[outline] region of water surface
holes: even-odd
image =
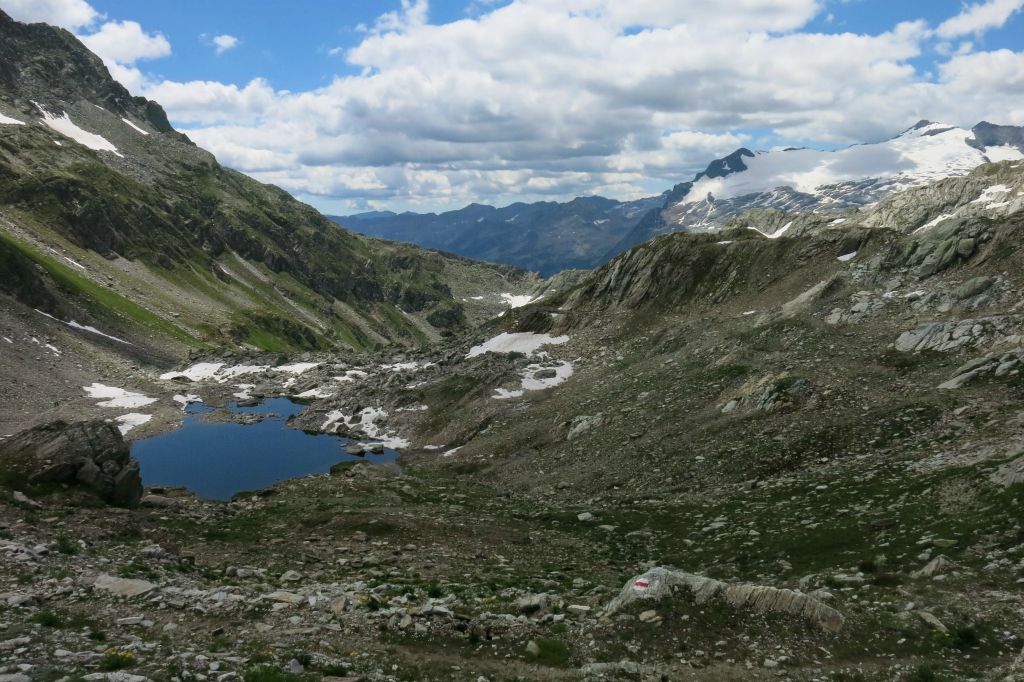
[[[198,402],[187,406],[183,426],[177,430],[133,443],[130,454],[139,462],[143,486],[185,487],[203,499],[228,500],[238,492],[262,489],[281,481],[311,474],[328,472],[333,465],[343,461],[364,460],[376,463],[391,461],[397,457],[393,450],[386,450],[383,454],[358,457],[345,452],[346,439],[326,434],[310,434],[287,426],[287,418],[300,412],[303,407],[285,398],[273,398],[251,407],[240,407],[232,402],[227,408],[236,413],[266,415],[261,422],[250,424],[205,422],[201,416],[214,410]]]

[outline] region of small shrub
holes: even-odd
[[[105,651],[99,665],[101,670],[109,672],[116,671],[131,667],[135,665],[136,661],[133,652],[120,650],[112,648]]]
[[[56,614],[48,611],[42,611],[31,617],[31,622],[36,623],[44,627],[53,628],[59,628],[64,627],[65,624],[63,618]]]

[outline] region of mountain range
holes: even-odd
[[[870,206],[893,193],[942,178],[963,175],[983,163],[1024,158],[1024,127],[994,125],[985,121],[968,130],[951,125],[922,121],[890,140],[829,151],[807,149],[755,152],[742,148],[712,162],[691,180],[679,184],[659,196],[624,203],[598,197],[581,197],[565,203],[516,204],[501,209],[473,204],[463,209],[437,214],[375,212],[331,218],[363,234],[441,249],[476,259],[512,264],[548,276],[561,269],[594,267],[657,235],[680,231],[699,232],[717,229],[744,212],[753,209],[846,211]]]

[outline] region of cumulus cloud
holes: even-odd
[[[165,37],[158,33],[148,33],[135,21],[105,22],[95,33],[79,36],[80,40],[93,52],[102,58],[123,65],[133,65],[137,60],[164,57],[171,54],[171,45]]]
[[[1019,12],[1024,6],[1024,0],[986,0],[988,1],[966,5],[961,13],[941,23],[936,31],[937,35],[946,39],[955,38],[971,34],[977,35],[989,30],[1000,28],[1015,14]]]
[[[215,48],[215,53],[219,55],[238,46],[240,41],[237,37],[227,34],[223,34],[212,37],[212,42]]]
[[[374,21],[354,47],[326,51],[345,63],[347,74],[308,92],[288,92],[261,78],[246,83],[147,81],[130,59],[150,58],[160,52],[153,44],[107,58],[114,72],[135,91],[163,103],[175,123],[224,162],[324,205],[440,208],[475,201],[503,202],[598,193],[624,198],[658,193],[737,147],[792,140],[833,146],[885,138],[923,117],[969,126],[981,118],[1008,123],[1022,122],[1024,54],[1008,50],[980,52],[968,37],[1005,24],[1024,1],[992,0],[965,5],[961,13],[935,26],[923,20],[903,22],[878,33],[816,32],[806,26],[826,11],[826,0],[734,0],[727,11],[704,0],[519,0],[497,3],[478,0],[464,19],[432,25],[427,0],[403,0],[401,8]],[[922,56],[938,60],[928,74],[917,70]]]
[[[43,22],[55,25],[73,31],[93,24],[101,16],[86,0],[1,0],[0,8],[13,18],[23,22]]]

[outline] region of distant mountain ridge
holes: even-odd
[[[983,121],[969,130],[952,125],[923,120],[887,141],[850,146],[833,152],[794,147],[780,151],[753,151],[744,147],[711,162],[691,180],[680,183],[659,196],[624,203],[593,196],[562,203],[515,204],[501,209],[477,204],[436,215],[377,211],[332,219],[355,231],[373,236],[447,250],[464,256],[519,266],[548,276],[567,268],[591,268],[607,262],[619,254],[662,233],[714,231],[750,209],[774,209],[782,211],[839,211],[870,206],[901,190],[944,178],[963,176],[983,163],[1024,158],[1024,127],[998,125]]]
[[[1024,158],[1024,127],[1000,126],[983,121],[970,130],[924,120],[884,142],[855,145],[834,151],[799,149],[756,153],[744,148],[712,163],[692,180],[675,186],[660,209],[645,216],[626,237],[606,254],[606,260],[655,236],[675,232],[704,232],[714,230],[750,209],[774,209],[784,211],[839,211],[870,206],[897,192],[948,177],[961,177],[983,163]]]
[[[470,258],[513,265],[548,276],[567,269],[591,268],[601,263],[605,253],[623,238],[644,214],[664,203],[664,196],[625,202],[594,196],[577,198],[565,203],[547,202],[517,203],[501,208],[479,204],[471,204],[461,209],[438,214],[394,213],[383,210],[347,216],[329,216],[348,229],[379,238],[414,243],[421,246],[448,251]]]

